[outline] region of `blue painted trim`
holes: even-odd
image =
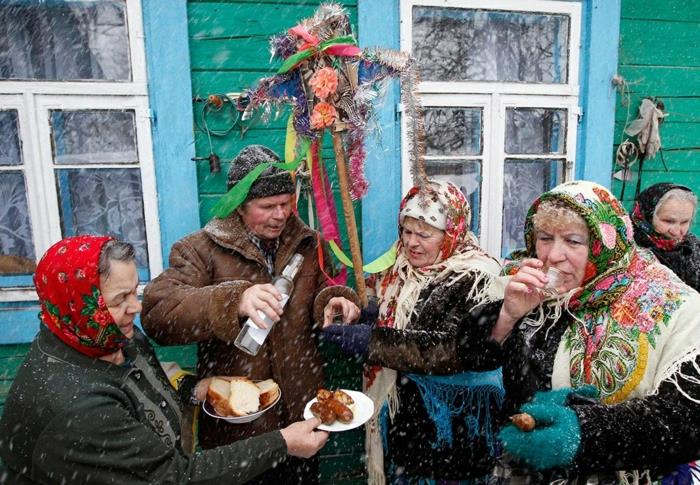
[[[580,66],[580,104],[583,114],[578,133],[576,178],[593,181],[610,188],[613,168],[613,146],[616,93],[611,81],[618,69],[618,54],[621,7],[621,0],[584,0],[582,4],[582,30]]]
[[[21,275],[16,275],[0,276],[0,288],[25,287],[33,287],[33,274],[23,274]]]
[[[172,245],[183,236],[200,228],[196,166],[190,159],[195,156],[194,139],[192,124],[193,116],[186,0],[142,0],[149,95],[152,117],[152,131],[163,260],[165,266]]]
[[[362,201],[362,227],[363,259],[368,262],[385,252],[397,238],[397,218],[401,196],[401,134],[396,111],[400,100],[398,81],[387,90],[385,98],[380,101],[377,113],[377,120],[381,128],[380,132],[371,135],[366,139],[367,156],[365,167],[365,173],[370,185],[369,193]],[[359,43],[361,47],[378,47],[399,50],[399,0],[358,0]]]
[[[38,313],[40,309],[38,302],[22,302],[0,303],[0,344],[13,344],[31,342],[38,331],[39,325]]]

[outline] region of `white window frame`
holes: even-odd
[[[579,115],[579,69],[581,6],[578,2],[539,0],[494,0],[487,2],[480,0],[400,0],[400,34],[401,50],[412,52],[412,12],[414,6],[431,6],[443,8],[455,8],[551,14],[567,14],[570,18],[568,76],[566,84],[503,82],[421,82],[418,87],[424,107],[474,107],[483,109],[482,130],[482,155],[458,157],[461,159],[483,159],[480,210],[480,245],[491,254],[500,255],[502,234],[504,158],[542,158],[565,159],[564,180],[572,180],[575,173],[576,140]],[[506,109],[515,107],[526,108],[561,108],[567,110],[567,134],[564,154],[512,156],[504,152]],[[402,194],[413,185],[408,163],[402,163]],[[406,138],[402,136],[402,160],[408,160],[408,146]],[[402,133],[406,133],[406,120],[401,117]]]
[[[18,111],[19,134],[21,141],[23,162],[21,166],[3,166],[3,170],[22,170],[25,175],[28,208],[31,219],[34,248],[37,260],[50,246],[62,237],[55,174],[55,169],[70,168],[140,168],[149,268],[149,274],[158,275],[163,269],[155,174],[151,133],[151,122],[147,83],[141,0],[126,0],[126,20],[128,31],[132,81],[0,81],[0,109],[14,109]],[[91,164],[73,165],[68,164],[54,165],[51,145],[50,111],[55,109],[68,110],[134,110],[138,158],[138,163]],[[0,302],[32,301],[37,299],[35,289],[27,287],[0,287]]]

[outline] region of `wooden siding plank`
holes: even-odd
[[[678,123],[700,123],[700,96],[687,96],[683,97],[665,97],[661,98],[664,104],[664,110],[668,115],[664,121]],[[634,120],[638,115],[638,109],[645,96],[638,93],[630,94],[629,101],[629,121]],[[628,113],[627,106],[623,106],[618,100],[616,115],[616,122],[623,122],[627,119]]]
[[[645,96],[667,97],[696,96],[700,91],[700,68],[696,67],[681,68],[649,66],[645,67],[621,65],[619,71],[628,84],[631,93],[639,93]]]
[[[629,19],[633,18],[640,19],[650,19],[682,22],[687,21],[700,21],[700,3],[696,0],[675,0],[671,1],[655,0],[622,0],[622,19]]]
[[[202,40],[227,38],[231,39],[250,38],[260,38],[267,43],[271,36],[284,31],[298,23],[301,19],[313,16],[319,4],[296,5],[292,7],[279,2],[268,4],[257,2],[246,3],[242,2],[232,3],[213,2],[209,3],[190,3],[188,7],[189,25],[189,34],[191,39]],[[357,8],[353,5],[346,8],[350,16],[351,25],[356,25]],[[265,63],[269,57],[263,57],[259,60]]]
[[[700,172],[700,147],[694,148],[687,148],[679,150],[663,150],[663,162],[661,154],[657,154],[653,159],[644,161],[644,170],[657,171],[665,171],[664,164],[664,160],[669,172]],[[613,148],[617,150],[617,145]]]
[[[700,146],[700,123],[677,123],[667,122],[662,125],[660,132],[661,143],[663,148],[672,150],[684,148],[691,148]],[[623,123],[619,122],[615,125],[614,141],[620,142],[623,128]]]
[[[700,29],[700,22],[688,23],[667,22],[659,20],[652,20],[622,19],[621,24],[620,49],[620,64],[627,65],[635,65],[695,67],[700,66],[700,44],[697,40]]]

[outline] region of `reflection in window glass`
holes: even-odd
[[[426,161],[426,172],[429,178],[439,180],[449,181],[455,184],[462,191],[470,205],[472,212],[472,218],[470,226],[471,230],[478,237],[480,233],[480,212],[482,169],[480,160],[453,160],[449,161]]]
[[[61,169],[56,171],[62,229],[63,237],[85,234],[104,234],[113,236],[131,243],[135,246],[138,266],[145,269],[148,264],[146,238],[140,172],[138,168],[102,169],[80,169]]]
[[[426,145],[426,156],[465,156],[480,155],[482,151],[481,143],[482,139],[482,110],[478,108],[464,108],[433,107],[425,109]]]
[[[22,164],[20,139],[19,137],[18,118],[16,110],[2,110],[0,113],[0,165],[18,165]]]
[[[66,111],[56,110],[51,112],[50,120],[55,163],[60,164],[121,163],[133,163],[138,161],[135,120],[134,111],[101,110],[79,111]]]
[[[417,58],[422,80],[447,82],[466,81],[495,81],[564,84],[568,81],[569,19],[568,15],[433,7],[429,6],[415,6],[413,10],[413,54]]]
[[[528,209],[537,197],[563,182],[564,166],[564,160],[558,159],[527,160],[517,159],[506,159],[504,169],[503,211],[501,256],[505,257],[514,250],[524,247],[524,241],[523,234],[525,217]]]
[[[8,0],[0,3],[0,79],[41,80],[85,80],[130,81],[131,75],[125,0],[108,0],[74,1],[69,0],[31,1]]]
[[[564,154],[565,148],[567,111],[563,109],[525,108],[509,108],[506,113],[506,136],[505,141],[506,153],[513,154]]]
[[[30,274],[34,272],[35,266],[35,256],[29,212],[27,202],[26,187],[23,173],[18,171],[0,171],[0,275]]]

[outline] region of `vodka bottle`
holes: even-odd
[[[261,329],[249,317],[245,322],[234,343],[238,348],[251,355],[256,356],[275,323],[263,312],[258,309],[258,314],[268,327]],[[295,277],[304,260],[302,255],[295,253],[280,275],[274,278],[272,283],[282,296],[281,302],[283,309],[286,304],[293,290],[294,282]]]

